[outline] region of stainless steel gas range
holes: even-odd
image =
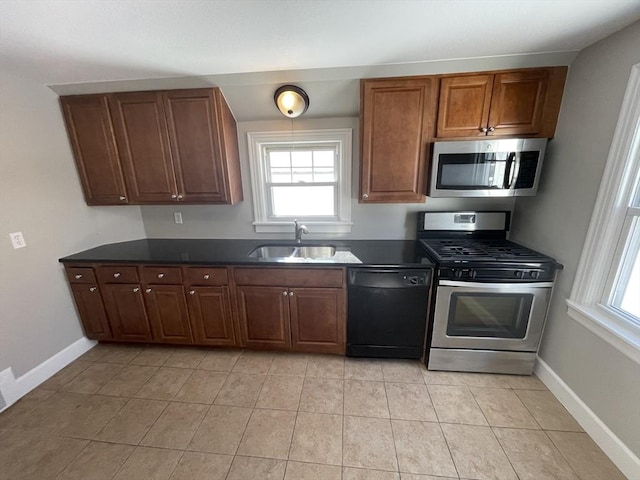
[[[420,212],[418,223],[418,241],[428,258],[436,264],[435,285],[430,316],[430,351],[426,357],[428,370],[439,370],[521,374],[531,374],[542,334],[556,274],[563,267],[552,258],[506,239],[510,217],[509,211],[493,212]]]

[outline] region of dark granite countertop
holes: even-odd
[[[305,245],[336,245],[338,252],[352,252],[362,263],[357,263],[347,254],[342,260],[332,261],[325,260],[286,262],[267,259],[250,258],[247,254],[259,245],[284,244],[295,245],[292,240],[207,239],[142,239],[138,240],[103,245],[61,258],[59,262],[68,263],[133,263],[152,264],[237,265],[302,265],[306,267],[334,265],[391,266],[420,266],[428,268],[433,266],[413,240],[304,240]]]

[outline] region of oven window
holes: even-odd
[[[447,328],[447,336],[493,337],[498,338],[525,338],[533,300],[533,294],[491,293],[452,293]]]

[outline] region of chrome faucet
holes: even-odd
[[[305,225],[301,224],[296,220],[294,220],[295,230],[295,239],[296,243],[301,243],[301,240],[302,234],[308,234],[309,232],[308,228]]]

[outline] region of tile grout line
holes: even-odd
[[[578,472],[574,469],[569,460],[564,454],[558,447],[553,440],[549,435],[547,431],[543,429],[542,431],[551,443],[552,446],[557,450],[561,457],[569,467],[571,470],[580,479],[581,477]],[[581,433],[579,432],[568,432],[571,433]]]
[[[383,388],[385,393],[385,400],[387,405],[387,409],[389,413],[389,425],[391,429],[393,443],[396,463],[396,467],[399,478],[401,475],[396,443],[395,434],[391,417],[391,413],[389,403],[386,387],[386,383],[387,382],[383,381]],[[384,381],[384,371],[383,373],[383,379]]]

